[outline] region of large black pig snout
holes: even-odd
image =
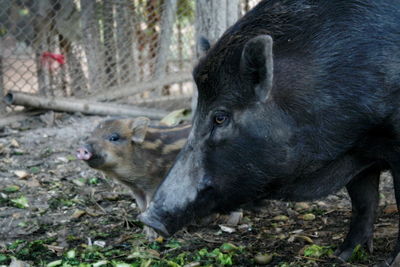
[[[138,216],[139,221],[152,228],[159,234],[165,237],[169,237],[171,235],[166,228],[163,223],[162,223],[153,215],[146,211],[145,211]]]

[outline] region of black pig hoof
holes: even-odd
[[[335,252],[334,254],[336,257],[344,262],[348,261],[352,255],[356,246],[342,246],[342,248],[338,248]],[[364,246],[370,254],[371,253],[373,252],[373,240],[374,239],[370,238],[365,242],[364,241]]]
[[[337,249],[339,250],[336,250],[334,254],[338,259],[339,260],[342,262],[346,262],[351,256],[353,251],[352,249],[341,250]]]
[[[162,236],[167,237],[171,236],[170,235],[165,226],[157,220],[149,216],[145,213],[143,213],[138,216],[138,218],[139,220],[146,225],[152,228],[159,234]]]

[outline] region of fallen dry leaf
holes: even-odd
[[[86,214],[86,211],[81,210],[77,209],[78,210],[75,210],[71,216],[71,218],[75,219],[79,218],[85,214]]]
[[[12,139],[10,142],[10,146],[16,148],[18,148],[20,146],[17,140],[16,139]]]
[[[235,230],[234,228],[222,225],[219,225],[219,226],[221,230],[222,231],[228,233],[232,233],[236,232],[236,228]]]
[[[25,179],[29,177],[30,175],[29,173],[23,170],[18,170],[14,171],[14,173],[17,177],[18,175],[18,178],[23,179]]]
[[[287,221],[289,218],[285,215],[279,215],[272,218],[274,219],[272,220],[277,221]]]

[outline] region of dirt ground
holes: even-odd
[[[138,211],[127,189],[107,179],[100,173],[91,169],[75,158],[75,151],[82,141],[102,118],[94,116],[85,116],[49,113],[0,129],[0,266],[9,264],[11,255],[31,264],[31,266],[41,266],[58,259],[67,251],[74,248],[95,245],[129,251],[141,246],[148,246],[142,234],[142,226],[136,219]],[[152,248],[158,252],[158,258],[185,253],[196,253],[203,248],[212,250],[227,242],[241,248],[241,252],[234,255],[232,266],[255,266],[260,260],[259,254],[269,257],[265,264],[269,266],[345,266],[330,255],[305,254],[304,251],[312,245],[329,249],[333,251],[342,241],[346,233],[350,217],[350,203],[347,195],[343,189],[336,194],[314,202],[296,204],[276,201],[266,201],[263,207],[255,211],[245,210],[243,220],[238,226],[225,228],[216,220],[206,226],[190,226],[179,232],[172,239],[180,243],[178,247],[165,246],[172,240],[158,240],[158,246]],[[398,217],[394,202],[390,175],[386,173],[381,176],[381,198],[378,217],[375,225],[374,250],[372,254],[365,252],[353,260],[352,266],[372,266],[380,263],[389,256],[396,238]],[[31,241],[46,240],[44,244],[48,251],[36,254],[28,253],[23,254],[21,248]],[[111,256],[125,261],[126,254]],[[201,266],[194,263],[185,266]],[[165,266],[181,266],[170,264]],[[225,265],[221,263],[212,266]]]

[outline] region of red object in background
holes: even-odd
[[[46,67],[50,70],[55,70],[59,68],[61,66],[65,64],[65,59],[64,55],[60,54],[53,53],[49,52],[43,52],[41,56],[41,62],[42,66]]]

